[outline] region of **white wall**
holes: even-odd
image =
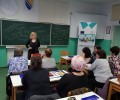
[[[71,11],[73,13],[90,14],[94,14],[103,15],[105,14],[104,10],[105,6],[103,5],[98,5],[85,3],[81,2],[78,0],[66,0],[68,1],[64,0],[66,1],[62,0],[40,0],[39,3],[40,3],[39,10],[39,20],[43,22],[48,22],[62,24],[66,24],[70,25],[70,15]]]
[[[114,31],[114,26],[119,26],[120,24],[119,25],[119,20],[113,21],[111,19],[112,15],[111,11],[112,13],[112,5],[120,3],[120,1],[118,0],[117,2],[113,2],[106,5],[106,11],[105,11],[107,16],[106,25],[107,26],[111,26],[111,34],[105,34],[104,39],[108,40],[112,40],[113,38],[112,39]]]
[[[11,15],[7,15],[0,10],[0,18],[7,19],[13,19],[23,21],[44,22],[59,23],[66,24],[70,25],[70,14],[71,12],[76,13],[86,14],[90,14],[105,15],[105,7],[104,5],[100,5],[85,3],[81,2],[78,0],[64,0],[66,1],[62,0],[34,0],[33,9],[32,7],[31,11],[28,11],[25,6],[25,0],[9,0],[9,2],[13,2],[14,1],[17,6],[17,8],[16,6],[17,11],[14,15],[10,16]],[[5,0],[0,0],[0,5],[2,2],[3,1],[7,1]],[[6,8],[6,5],[3,7],[2,8]],[[0,7],[1,8],[1,4]],[[9,9],[8,11],[10,11]]]
[[[11,8],[8,8],[5,15],[2,11],[1,9],[0,12],[0,18],[4,19],[8,19],[24,21],[41,22],[49,22],[53,23],[66,24],[70,25],[70,12],[73,12],[87,14],[96,14],[105,15],[104,6],[100,5],[90,4],[83,3],[78,0],[66,0],[68,1],[60,0],[34,0],[34,4],[32,9],[29,12],[25,7],[24,0],[9,0],[9,2],[14,2],[15,6],[17,10],[14,15],[10,15],[9,11],[10,12],[12,11]],[[8,51],[8,60],[12,55],[13,57],[13,48],[9,48]],[[5,4],[3,5],[5,6],[1,6],[4,4],[1,5],[0,4],[0,10],[1,8],[2,7],[4,9],[9,6],[7,5],[9,4]],[[27,56],[27,51],[28,50],[24,49],[24,55]],[[2,2],[7,0],[0,0],[0,3]],[[45,50],[41,49],[40,49],[42,53]]]
[[[118,20],[116,21],[111,21],[112,14],[111,16],[112,9],[112,5],[120,3],[120,1],[116,1],[118,2],[113,2],[106,5],[106,9],[107,21],[107,25],[111,25],[114,26],[115,25],[119,25]]]
[[[80,22],[86,22],[84,21],[91,22],[96,22],[97,24],[96,39],[104,39],[105,30],[106,24],[106,16],[104,15],[98,15],[88,14],[84,14],[72,13],[71,16],[71,24],[70,28],[71,26],[70,31],[70,37],[77,38],[78,37],[79,27]]]
[[[33,9],[32,7],[31,11],[27,10],[25,6],[25,0],[9,0],[9,2],[5,0],[0,0],[0,18],[5,19],[9,19],[23,21],[31,21],[36,22],[37,21],[38,22],[39,21],[38,16],[38,10],[39,4],[39,0],[34,0]],[[13,6],[13,9],[11,5],[10,8],[7,9],[11,9],[9,10],[5,10],[5,11],[4,13],[1,9],[1,7],[3,8],[6,9],[10,3],[11,2],[12,3],[13,1],[16,6],[17,12],[13,15],[9,15],[9,14],[14,8]],[[2,5],[2,1],[5,1],[7,2],[4,2]],[[3,7],[2,6],[3,5]]]
[[[71,12],[83,14],[93,14],[100,15],[104,15],[105,13],[104,8],[105,10],[105,5],[92,4],[83,2],[81,2],[78,0],[70,0],[69,7],[69,11]],[[75,1],[77,2],[74,2]]]
[[[39,9],[39,21],[42,22],[59,23],[57,24],[69,24],[69,3],[67,2],[56,0],[40,0],[39,3],[40,4]]]

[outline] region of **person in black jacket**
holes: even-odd
[[[30,69],[24,73],[22,80],[22,83],[25,88],[25,92],[26,96],[25,95],[25,100],[28,100],[28,98],[34,95],[48,95],[52,94],[52,92],[50,88],[50,82],[49,75],[49,71],[43,68],[41,68],[42,62],[41,57],[37,56],[33,56],[32,58],[31,56],[31,69]]]
[[[37,40],[37,33],[35,32],[31,32],[30,37],[31,38],[27,41],[26,46],[28,49],[28,60],[30,60],[31,56],[31,54],[39,53],[38,47],[39,49],[40,45],[40,42],[38,38]]]
[[[96,59],[96,52],[100,50],[101,50],[103,49],[99,46],[94,46],[94,50],[91,56],[91,60],[90,63],[92,64]]]
[[[84,71],[85,69],[85,65],[84,67],[85,62],[83,58],[81,56],[77,55],[78,56],[74,56],[72,59],[71,65],[73,70],[72,73],[66,74],[64,74],[64,75],[60,80],[57,87],[57,93],[58,93],[60,97],[66,97],[68,92],[75,89],[86,87],[88,87],[87,82],[88,78],[87,80],[87,75]]]

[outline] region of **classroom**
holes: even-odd
[[[114,97],[114,100],[119,100],[120,98],[119,94],[120,90],[120,84],[117,80],[120,74],[120,43],[120,0],[8,0],[10,1],[4,0],[0,0],[0,83],[0,100],[20,100],[18,95],[10,96],[12,97],[7,96],[6,91],[7,84],[6,77],[12,72],[9,72],[10,59],[16,57],[15,52],[19,52],[26,59],[27,69],[31,69],[32,59],[32,55],[35,61],[34,55],[35,56],[40,53],[43,68],[48,68],[53,65],[59,70],[63,71],[63,73],[71,72],[71,68],[75,70],[76,69],[71,66],[75,64],[72,60],[76,59],[76,64],[77,62],[76,55],[81,57],[83,57],[83,53],[87,52],[87,56],[91,59],[86,59],[82,62],[82,58],[78,62],[82,64],[80,66],[84,65],[83,63],[84,61],[87,67],[84,68],[88,71],[93,71],[93,76],[96,79],[95,75],[100,73],[104,73],[103,70],[94,73],[93,69],[89,68],[92,64],[96,65],[92,61],[95,48],[100,49],[100,53],[103,57],[102,59],[106,59],[107,63],[112,66],[109,61],[111,56],[111,52],[116,54],[117,59],[118,69],[118,73],[112,73],[112,68],[109,66],[110,72],[107,79],[112,77],[111,81],[107,81],[110,83],[107,90],[106,98],[102,97],[101,94],[97,93],[99,87],[95,86],[94,90],[92,95],[98,96],[100,100],[112,100]],[[60,75],[56,82],[56,80],[50,78],[50,83],[55,83],[55,91],[60,91],[64,87],[59,88],[59,84],[64,77]],[[46,57],[49,52],[52,54],[48,54],[48,58],[54,58],[50,61],[46,62],[47,66],[43,64],[44,60],[42,58]],[[112,85],[116,85],[116,93],[112,94],[112,90],[110,90],[110,85],[112,88]],[[60,98],[64,98],[58,100],[70,100],[64,96],[58,92]],[[35,42],[38,48],[33,50],[36,52],[31,51],[34,47],[30,46]],[[106,82],[101,83],[100,77],[98,84],[100,81],[103,88]],[[82,100],[80,96],[76,97],[76,100]],[[96,52],[94,62],[97,57],[97,53]],[[62,54],[62,51],[63,51],[68,54]],[[103,60],[103,67],[106,63]],[[49,74],[53,74],[50,69]],[[79,75],[83,74],[81,70]],[[117,83],[113,84],[115,80],[115,78]],[[102,55],[101,53],[105,53],[105,56]],[[28,100],[35,100],[33,99],[25,99]],[[100,58],[98,51],[98,58]],[[99,60],[98,63],[102,65]],[[105,70],[109,70],[106,67]],[[88,86],[92,91],[91,87]],[[12,92],[14,95],[13,88]],[[56,63],[51,63],[54,61]],[[51,88],[54,90],[54,87]],[[76,70],[75,76],[77,72]],[[9,77],[11,80],[13,79]],[[88,79],[89,82],[89,76]],[[35,36],[35,41],[34,40]],[[33,40],[32,39],[33,36]]]

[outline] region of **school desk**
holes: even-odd
[[[93,92],[87,92],[88,93],[80,94],[80,95],[75,95],[75,96],[65,97],[65,98],[57,99],[57,100],[71,100],[71,99],[67,99],[71,97],[75,97],[76,98],[76,100],[105,100],[101,98],[100,96],[98,96],[96,93]],[[87,99],[87,97],[93,96],[93,95],[97,97],[97,99],[94,98],[94,99],[91,98],[91,99],[89,98],[89,99]],[[86,98],[86,99],[85,98]],[[72,100],[73,100],[73,99]]]
[[[66,71],[68,71],[68,67],[69,63],[70,62],[72,58],[68,56],[61,56],[60,59],[60,68],[62,71],[62,65],[65,64],[66,66]]]
[[[12,75],[14,76],[10,76],[12,84],[12,97],[11,95],[10,100],[16,100],[17,87],[18,88],[23,86],[21,80],[20,75]],[[60,75],[62,71],[64,74],[67,73],[65,70],[59,70],[57,71],[51,71],[49,72],[53,74],[53,76],[49,76],[50,80],[51,86],[55,86],[56,82],[58,83],[58,82],[61,78],[63,76]]]

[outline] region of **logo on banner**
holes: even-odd
[[[33,6],[33,0],[25,0],[25,4],[28,10],[31,10]]]
[[[96,34],[97,24],[98,23],[92,22],[80,22],[79,27],[79,34]]]
[[[81,22],[81,25],[83,29],[84,29],[89,26],[91,29],[95,27],[96,23],[93,22],[89,23],[85,22]]]

